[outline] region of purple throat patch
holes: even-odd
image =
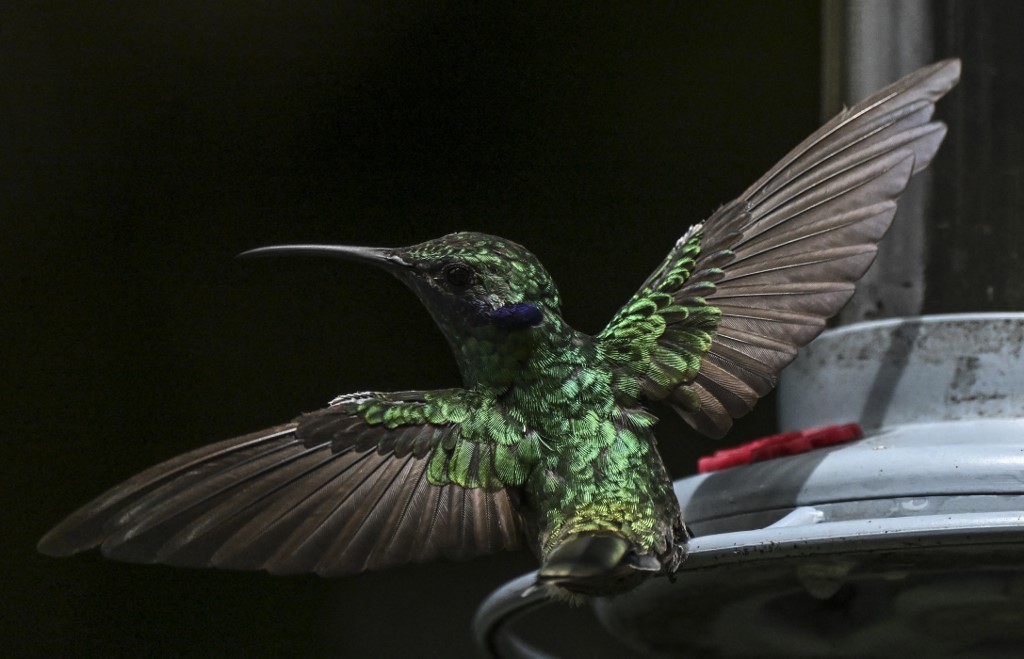
[[[500,327],[511,330],[522,329],[539,324],[543,318],[543,313],[539,307],[529,303],[509,304],[489,312],[489,317]]]

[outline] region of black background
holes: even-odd
[[[140,469],[198,445],[285,421],[346,391],[451,386],[459,380],[444,340],[412,296],[380,272],[350,264],[301,259],[236,262],[235,253],[264,244],[299,242],[405,245],[464,228],[505,235],[533,249],[561,286],[565,317],[582,331],[597,332],[686,228],[741,191],[819,123],[819,7],[817,2],[529,3],[513,7],[454,2],[142,2],[129,3],[25,2],[0,9],[0,181],[4,453],[0,475],[5,554],[0,637],[12,656],[471,656],[471,613],[487,592],[535,565],[529,555],[493,556],[461,564],[423,565],[336,581],[122,564],[90,554],[58,560],[36,555],[33,544],[63,515]],[[693,472],[695,457],[723,446],[689,433],[667,410],[657,410],[665,420],[658,433],[676,476]],[[737,442],[772,431],[770,400],[727,441]]]

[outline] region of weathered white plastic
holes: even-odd
[[[795,362],[783,371],[779,391],[779,422],[783,430],[815,427],[836,423],[859,422],[865,430],[923,422],[1024,418],[1024,360],[1024,313],[991,313],[913,317],[857,324],[825,332],[801,351]]]

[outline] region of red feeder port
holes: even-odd
[[[833,425],[809,430],[785,432],[761,438],[738,446],[720,450],[709,456],[698,459],[698,473],[704,473],[720,470],[735,466],[803,453],[814,449],[852,441],[861,438],[863,434],[858,424],[853,423],[842,425]]]

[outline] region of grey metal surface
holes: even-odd
[[[1018,0],[928,0],[932,10],[936,59],[953,56],[963,59],[963,75],[957,90],[948,96],[938,114],[950,129],[940,155],[929,169],[934,186],[926,227],[927,259],[924,313],[1024,310],[1024,133],[1019,127],[1024,111],[1024,39],[1020,39],[1024,18],[1024,4]]]
[[[933,0],[825,0],[823,16],[824,41],[822,75],[823,121],[903,75],[940,58],[935,57],[931,27],[935,9]],[[935,197],[930,169],[915,177],[900,200],[897,219],[879,248],[879,257],[860,282],[856,294],[840,315],[842,322],[849,323],[888,317],[922,314],[925,294],[926,234],[930,200]]]
[[[949,126],[948,136],[935,163],[909,184],[891,231],[881,245],[878,260],[861,282],[857,294],[840,316],[842,324],[896,316],[972,311],[995,311],[1024,308],[1024,197],[1020,180],[1024,169],[1024,133],[1015,129],[1024,113],[1024,42],[1019,35],[1024,20],[1024,3],[1014,0],[824,0],[823,116],[832,116],[843,106],[924,63],[959,56],[964,64],[961,84],[943,103],[936,115]]]

